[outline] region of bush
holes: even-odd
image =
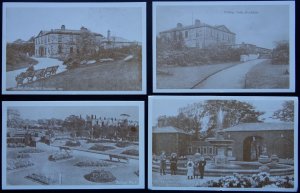
[[[60,160],[72,158],[73,156],[68,153],[65,152],[61,153],[63,152],[58,152],[54,154],[49,156],[48,159],[50,161],[58,161]]]
[[[116,178],[111,172],[103,170],[95,170],[90,173],[85,175],[84,174],[84,178],[89,181],[96,182],[112,182],[116,180]]]
[[[75,165],[75,166],[82,167],[107,167],[113,165],[110,163],[108,163],[104,161],[79,161],[81,162],[77,162]]]
[[[17,156],[18,159],[29,158],[31,157],[30,154],[26,153],[19,153]]]
[[[82,144],[78,141],[66,141],[65,146],[76,147],[76,146],[80,146]]]
[[[45,185],[55,184],[56,181],[43,175],[34,173],[32,174],[31,174],[25,177],[30,179],[33,180]]]
[[[117,142],[116,145],[118,147],[126,147],[132,145],[128,142]]]
[[[88,149],[92,150],[101,151],[105,151],[115,149],[115,148],[111,146],[107,146],[100,144],[96,144],[90,148]]]
[[[27,149],[19,151],[19,153],[40,153],[45,152],[43,150],[39,149]]]
[[[134,156],[138,156],[139,155],[139,151],[135,149],[128,149],[130,150],[126,150],[121,153],[122,154],[130,155]]]
[[[294,178],[291,178],[287,176],[285,177],[279,176],[271,177],[269,173],[264,172],[260,172],[262,173],[255,174],[250,177],[248,176],[243,176],[239,174],[234,174],[233,176],[229,176],[221,177],[220,179],[216,180],[211,180],[207,182],[208,187],[215,187],[236,188],[259,188],[270,187],[289,188],[293,188],[294,186]]]
[[[9,162],[8,160],[7,166],[7,170],[14,170],[16,169],[29,167],[34,165],[34,163],[29,160],[20,160],[14,161],[16,160],[10,160]]]

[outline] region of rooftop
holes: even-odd
[[[228,131],[232,132],[237,131],[267,131],[284,130],[294,130],[294,124],[292,123],[288,123],[284,122],[286,123],[244,123],[231,127],[225,129],[222,131],[228,132]]]
[[[153,128],[152,134],[153,133],[176,133],[189,134],[184,131],[184,130],[170,126],[165,126],[167,127],[157,127]]]
[[[180,23],[177,24],[177,27],[169,29],[170,30],[166,30],[159,33],[165,33],[175,31],[179,31],[184,30],[197,28],[204,27],[208,27],[220,30],[221,31],[228,32],[226,33],[236,34],[232,32],[224,25],[216,25],[214,26],[206,24],[207,23],[200,22],[200,20],[196,20],[195,23],[196,24],[184,26]]]

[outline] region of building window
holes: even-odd
[[[209,154],[212,155],[213,153],[213,147],[209,147]]]
[[[192,147],[189,147],[188,150],[188,154],[192,154]]]
[[[185,38],[188,38],[188,31],[185,31]]]
[[[60,45],[62,44],[58,45],[58,54],[62,54],[62,45]]]
[[[203,147],[203,154],[206,155],[207,153],[207,147]]]
[[[70,52],[72,55],[73,51],[73,47],[70,47]]]
[[[62,42],[62,35],[60,33],[58,36],[58,42]]]
[[[201,148],[197,148],[197,153],[201,153]]]

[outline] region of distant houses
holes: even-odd
[[[118,48],[126,46],[133,45],[137,44],[137,42],[133,42],[120,37],[112,36],[109,29],[107,33],[107,37],[99,33],[91,32],[85,27],[81,27],[79,30],[67,29],[65,25],[62,25],[60,29],[41,30],[34,40],[35,50],[35,57],[54,57],[67,56],[71,54],[78,54],[80,51],[78,47],[78,39],[83,32],[89,32],[94,35],[98,51],[101,48],[107,49],[110,48]]]

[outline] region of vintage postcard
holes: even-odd
[[[3,4],[2,59],[2,94],[146,94],[146,3],[20,3],[7,3]]]
[[[190,96],[149,96],[148,147],[148,185],[150,189],[159,190],[203,190],[226,191],[270,191],[293,192],[298,190],[298,97],[252,97]]]
[[[72,102],[60,101],[36,101],[32,102],[24,101],[2,102],[2,189],[141,189],[145,187],[144,132],[144,101],[122,101],[88,102],[76,101]]]
[[[295,2],[291,1],[221,1],[219,2],[153,2],[153,92],[176,92],[194,93],[207,92],[295,92]]]

